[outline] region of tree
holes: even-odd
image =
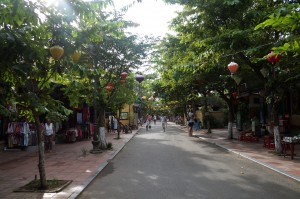
[[[266,85],[265,87],[268,92],[266,96],[266,100],[268,104],[271,104],[271,118],[273,123],[273,127],[276,152],[281,153],[280,133],[278,126],[278,112],[281,101],[288,92],[283,92],[289,90],[294,87],[295,84],[299,82],[299,55],[300,50],[299,45],[299,32],[300,28],[299,23],[300,18],[299,13],[299,6],[300,4],[295,1],[283,1],[276,6],[276,10],[269,16],[267,20],[259,24],[255,28],[255,30],[262,29],[269,31],[274,33],[276,41],[275,42],[275,46],[271,49],[275,51],[275,55],[281,56],[280,54],[284,55],[284,63],[288,63],[288,67],[284,66],[281,64],[277,64],[274,62],[269,64],[265,69],[272,72],[272,78],[266,78]],[[280,68],[281,71],[276,70],[276,68]]]
[[[1,60],[1,91],[5,97],[1,99],[1,113],[11,115],[6,105],[12,101],[17,105],[18,114],[34,122],[37,128],[39,152],[39,168],[41,188],[45,189],[47,185],[43,144],[41,140],[42,132],[40,116],[47,114],[60,119],[67,116],[70,112],[61,102],[52,96],[57,87],[63,88],[65,95],[70,97],[70,105],[76,105],[82,100],[90,102],[95,99],[94,108],[99,108],[104,117],[105,92],[101,89],[101,97],[93,95],[91,84],[99,85],[99,78],[108,82],[112,80],[114,75],[130,67],[136,66],[143,55],[144,45],[137,44],[135,36],[125,36],[124,28],[132,23],[127,23],[118,16],[109,21],[110,15],[103,13],[99,17],[99,13],[110,0],[87,3],[76,1],[66,3],[62,2],[58,7],[46,7],[41,0],[35,3],[28,1],[3,1],[0,7],[2,14],[0,18],[1,24],[0,28],[1,40],[0,51],[5,59]],[[76,91],[84,91],[81,96],[72,98]],[[74,49],[82,52],[76,52],[78,58],[74,58]],[[103,117],[100,117],[100,121],[104,128]],[[78,55],[83,55],[79,62]],[[65,9],[72,6],[73,10]],[[10,17],[13,11],[15,17]],[[90,27],[94,22],[96,26]],[[99,89],[95,89],[95,95]],[[51,58],[49,50],[52,51]],[[54,54],[59,55],[57,58]]]
[[[169,41],[162,43],[162,48],[166,53],[163,54],[161,63],[166,67],[172,68],[181,67],[188,71],[194,76],[196,76],[204,71],[211,71],[219,75],[226,76],[223,70],[232,59],[248,71],[242,78],[246,80],[250,72],[260,80],[263,87],[265,80],[260,70],[266,65],[265,59],[262,59],[269,51],[273,44],[281,38],[277,32],[267,30],[254,30],[255,26],[265,20],[267,16],[274,12],[278,6],[283,5],[296,4],[292,1],[241,1],[222,1],[218,0],[208,1],[200,1],[165,0],[166,2],[183,4],[185,6],[183,10],[173,21],[171,27],[177,31],[177,36],[168,36]],[[226,100],[225,96],[230,99],[231,87],[220,89],[214,85],[214,81],[219,82],[215,79],[211,79],[205,83],[212,89],[217,89],[222,97]],[[227,99],[229,105],[233,102]],[[230,128],[228,136],[232,135]],[[231,79],[224,78],[226,81]],[[225,95],[221,95],[224,91]]]

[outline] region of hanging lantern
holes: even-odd
[[[106,90],[110,92],[111,91],[114,89],[114,84],[112,83],[108,83],[106,86]]]
[[[125,84],[126,82],[126,80],[125,79],[121,79],[120,82],[121,84]]]
[[[136,82],[137,80],[140,84],[144,79],[144,76],[139,74],[137,74],[135,78],[136,78]]]
[[[236,98],[237,96],[237,92],[233,92],[232,94],[233,98]]]
[[[78,62],[81,56],[81,53],[79,51],[75,51],[72,56],[73,61],[77,62],[77,60]]]
[[[232,74],[233,74],[237,71],[238,67],[238,64],[234,62],[230,62],[228,65],[228,68],[231,73]]]
[[[50,48],[50,52],[51,56],[55,59],[53,60],[59,60],[62,56],[64,53],[64,49],[61,47],[57,45]]]
[[[275,54],[272,50],[267,56],[267,58],[266,56],[267,60],[273,64],[275,64],[275,63],[280,61],[280,55],[279,54]]]
[[[128,75],[127,72],[122,72],[121,74],[121,78],[124,79],[126,79],[127,75]]]

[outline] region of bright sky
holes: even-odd
[[[128,30],[131,32],[142,36],[147,35],[159,36],[163,37],[167,32],[170,33],[172,32],[167,28],[172,18],[176,17],[176,11],[181,11],[181,6],[177,5],[166,4],[163,0],[142,0],[141,4],[136,2],[132,7],[131,6],[124,16],[125,20],[129,20],[134,22],[140,24],[140,26],[136,28]],[[114,0],[115,8],[118,10],[124,6],[132,4],[133,0]],[[43,0],[50,6],[57,5],[58,0]],[[31,0],[32,2],[37,1],[35,0]],[[91,1],[89,0],[82,0],[85,1]]]
[[[168,28],[169,23],[172,18],[176,17],[176,11],[181,11],[181,6],[177,5],[166,4],[163,0],[142,0],[142,3],[136,3],[128,10],[124,16],[125,20],[130,20],[141,25],[129,31],[142,36],[147,35],[160,36],[164,36],[167,32],[170,33],[172,32]],[[114,3],[117,10],[125,5],[129,5],[134,0],[114,0]]]

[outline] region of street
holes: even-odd
[[[168,126],[166,132],[163,132],[159,122],[148,131],[143,128],[107,166],[82,193],[78,198],[106,198],[150,199],[171,198],[198,198],[213,199],[226,198],[230,199],[253,198],[273,199],[280,198],[295,199],[300,197],[300,184],[284,176],[248,160],[240,156],[229,152],[213,144],[208,143],[198,138],[192,137],[188,137],[186,133],[174,126]]]

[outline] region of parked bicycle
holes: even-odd
[[[130,125],[126,124],[125,125],[121,123],[120,122],[120,126],[121,128],[123,133],[127,134],[132,133],[132,129],[131,129]]]

